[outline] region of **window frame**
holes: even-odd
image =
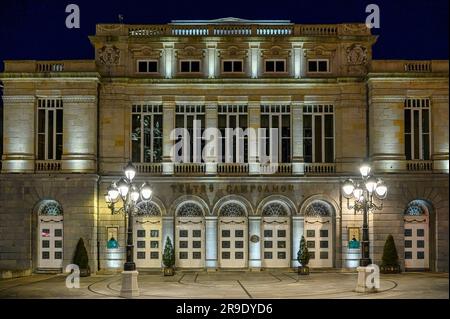
[[[312,74],[327,74],[331,73],[331,64],[330,59],[322,58],[314,58],[310,59],[307,59],[306,67],[307,73]],[[319,62],[322,62],[320,61],[325,61],[327,64],[327,71],[319,71]],[[312,61],[316,62],[317,70],[318,71],[310,71],[309,66],[309,61],[314,62]]]
[[[270,135],[270,129],[273,128],[272,123],[273,123],[272,119],[273,115],[278,117],[278,131],[279,129],[278,138],[278,163],[292,163],[293,152],[293,148],[292,127],[293,129],[292,120],[292,106],[289,104],[279,104],[260,104],[260,127],[263,128],[261,121],[263,115],[269,115],[269,137]],[[285,162],[283,160],[283,139],[287,139],[287,137],[283,137],[282,129],[283,127],[283,116],[288,114],[289,118],[289,156],[290,160]],[[272,107],[276,107],[274,112],[272,111]],[[276,110],[277,107],[279,107],[279,111]],[[265,138],[268,139],[267,135]]]
[[[431,114],[432,110],[431,105],[431,99],[427,97],[411,97],[405,99],[404,104],[404,112],[403,116],[404,126],[404,151],[406,160],[417,160],[421,161],[426,160],[430,160],[432,152],[432,137]],[[416,157],[415,150],[415,136],[414,113],[418,111],[418,135],[419,139],[418,144],[419,153]],[[428,132],[426,133],[423,132],[423,113],[424,109],[428,111]],[[424,159],[424,145],[423,143],[425,134],[428,135],[428,159]],[[409,110],[410,122],[410,131],[408,134],[406,131],[406,110]],[[407,146],[407,141],[409,137],[410,154],[411,158],[408,158],[406,150]]]
[[[303,116],[302,121],[303,125],[302,129],[303,141],[303,157],[306,158],[305,151],[305,139],[311,139],[312,149],[311,159],[311,163],[335,163],[336,149],[336,126],[335,105],[331,104],[309,104],[303,106]],[[326,115],[333,115],[333,155],[332,153],[333,161],[331,162],[326,162],[326,140],[331,138],[325,136],[325,119]],[[315,117],[321,117],[321,152],[322,158],[320,161],[316,160],[315,147],[316,142],[315,129]],[[305,137],[304,116],[308,116],[307,115],[311,116],[311,137]],[[319,107],[322,107],[322,111],[319,111]],[[316,106],[318,111],[315,111]],[[325,107],[327,107],[328,111],[327,112]],[[329,111],[331,106],[332,111]],[[311,111],[308,109],[311,108]]]
[[[178,73],[183,74],[201,74],[202,72],[202,60],[200,59],[181,59],[179,60],[178,69]],[[189,71],[182,71],[181,64],[182,66],[182,62],[189,62]],[[199,71],[194,71],[196,72],[191,71],[192,70],[192,62],[198,62],[199,64]]]
[[[264,73],[267,74],[284,74],[288,73],[287,68],[287,61],[286,59],[268,58],[269,59],[264,59]],[[284,64],[284,70],[282,71],[277,71],[276,64],[277,61],[282,61]],[[274,71],[267,71],[267,62],[274,62]]]
[[[35,121],[36,125],[35,142],[35,158],[39,161],[57,161],[61,160],[64,149],[64,113],[63,100],[59,97],[44,97],[42,98],[38,98],[36,102],[36,112]],[[50,144],[49,141],[49,111],[53,111],[52,118],[53,127],[52,138],[52,158],[50,158],[49,153]],[[44,154],[43,158],[39,158],[39,136],[44,135]],[[44,133],[39,132],[39,118],[41,109],[44,113]],[[61,136],[61,158],[57,158],[57,145],[58,147],[57,136]],[[58,134],[58,111],[61,111],[62,115],[61,132]]]
[[[244,66],[244,61],[241,59],[223,59],[221,62],[221,73],[226,74],[241,74],[245,73]],[[224,63],[226,62],[232,62],[232,71],[225,71],[224,68]],[[235,68],[234,65],[235,62],[240,62],[241,64],[241,71],[234,71]]]
[[[141,134],[140,141],[140,161],[138,162],[132,161],[135,163],[162,163],[162,150],[164,146],[162,141],[163,137],[163,129],[164,131],[163,122],[163,106],[160,104],[133,104],[131,108],[130,125],[130,159],[133,160],[133,141],[132,137],[133,131],[133,115],[140,115],[140,130]],[[161,115],[162,120],[161,121],[162,126],[161,129],[161,140],[162,144],[161,153],[161,161],[156,161],[153,159],[153,155],[150,157],[150,161],[145,161],[145,150],[144,145],[145,141],[143,136],[144,116],[150,116],[151,121],[150,136],[150,150],[151,154],[153,154],[154,146],[154,115]],[[148,111],[148,107],[151,107],[152,111]],[[154,112],[155,108],[161,111]],[[147,111],[144,111],[144,106],[146,107]],[[141,111],[137,111],[139,106]]]
[[[140,59],[136,60],[136,73],[139,74],[159,74],[160,72],[159,60],[155,59]],[[148,67],[148,63],[150,62],[154,62],[156,63],[156,67],[157,71],[153,72],[148,71],[144,72],[140,72],[139,69],[139,62],[146,62],[147,64],[147,70],[149,69]]]
[[[206,128],[206,106],[203,104],[197,103],[199,104],[176,104],[175,109],[175,121],[174,128],[181,128],[177,126],[177,116],[183,116],[183,129],[187,129],[188,117],[192,117],[193,124],[197,120],[201,120],[201,116],[203,116],[204,125],[201,127],[200,136],[196,136],[195,139],[193,135],[189,137],[192,138],[192,145],[188,146],[191,140],[183,139],[183,149],[189,148],[190,151],[188,155],[183,152],[183,163],[204,163],[204,160],[202,154],[199,154],[200,158],[200,162],[196,162],[194,156],[193,150],[198,146],[198,142],[200,145],[201,153],[203,150],[202,143],[206,145],[206,141],[202,139],[203,133]],[[176,144],[179,138],[175,142]]]
[[[244,132],[249,126],[248,104],[241,103],[239,104],[219,104],[217,114],[217,129],[221,130],[220,121],[220,117],[224,117],[226,124],[225,129],[230,127],[230,121],[233,116],[236,124],[236,128],[241,128]],[[220,138],[218,142],[221,148],[224,140],[225,142],[225,149],[221,149],[221,158],[218,158],[219,162],[224,163],[248,163],[249,153],[248,135],[244,135],[239,142],[235,144],[235,148],[232,150],[233,152],[231,159],[227,157],[226,148],[226,130],[225,135],[221,134]],[[244,127],[240,122],[241,116],[245,116],[247,120]],[[243,162],[240,157],[241,153],[240,150],[241,142],[244,152],[242,152],[243,156]],[[245,144],[247,141],[247,155],[245,152]]]

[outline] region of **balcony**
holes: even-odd
[[[220,175],[228,175],[226,176],[235,175],[247,175],[249,171],[248,163],[219,163],[217,167],[217,173]]]
[[[35,172],[57,172],[61,170],[61,161],[53,160],[36,160],[35,163]]]
[[[310,175],[321,174],[325,175],[330,174],[334,174],[336,171],[335,166],[336,168],[335,163],[305,163],[305,167],[304,171],[305,175]]]
[[[152,174],[157,175],[162,173],[162,164],[160,163],[133,163],[135,166],[138,173],[147,174]]]
[[[205,173],[205,163],[175,163],[174,170],[175,175],[204,175]]]
[[[280,163],[276,164],[261,164],[260,167],[260,173],[263,175],[271,175],[269,174],[278,175],[291,175],[292,173],[292,167],[291,163]]]
[[[427,160],[411,160],[406,162],[406,167],[407,171],[412,172],[429,172],[433,171],[433,161]]]

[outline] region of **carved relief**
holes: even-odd
[[[284,58],[284,59],[290,56],[290,50],[286,49],[281,48],[283,47],[277,46],[273,46],[269,49],[261,50],[261,56],[265,58]]]
[[[347,53],[347,63],[351,65],[361,65],[366,64],[368,59],[367,55],[367,48],[359,44],[352,44],[351,46],[347,47],[346,51]]]
[[[101,63],[107,65],[112,65],[117,64],[119,63],[120,55],[120,50],[116,47],[107,45],[109,46],[104,46],[100,49],[98,51],[98,58]]]
[[[238,48],[239,47],[233,46],[227,47],[229,48],[219,50],[218,55],[220,57],[224,59],[242,59],[246,57],[247,57],[247,50]]]
[[[143,57],[153,59],[159,59],[162,55],[162,50],[155,49],[151,47],[145,46],[144,47],[134,48],[130,50],[132,53],[134,57],[138,57],[143,58]]]
[[[192,46],[187,46],[182,49],[178,49],[176,52],[177,58],[182,59],[195,58],[199,59],[203,57],[204,57],[204,50],[202,49],[198,49]]]
[[[364,24],[343,24],[341,25],[342,29],[342,34],[349,35],[370,35],[370,29]]]
[[[336,49],[319,45],[320,46],[316,46],[308,48],[305,47],[304,54],[305,57],[310,58],[330,58],[334,56]]]

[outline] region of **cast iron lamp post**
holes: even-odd
[[[136,170],[130,161],[124,169],[125,177],[122,177],[119,181],[111,183],[107,190],[107,194],[105,194],[105,199],[112,214],[124,214],[127,218],[127,236],[126,257],[126,261],[124,265],[124,271],[136,271],[136,266],[134,262],[134,256],[133,249],[134,251],[133,238],[133,225],[132,220],[137,211],[136,206],[139,201],[150,201],[152,196],[152,190],[150,186],[146,181],[140,187],[132,182],[136,174]],[[118,202],[122,198],[123,206],[117,209],[115,206]]]
[[[372,168],[367,164],[363,164],[360,168],[361,180],[355,181],[348,179],[345,181],[342,187],[343,195],[347,200],[347,209],[354,209],[355,213],[359,211],[363,213],[363,222],[361,248],[361,253],[360,266],[365,267],[371,264],[369,249],[368,213],[377,210],[381,210],[383,206],[383,201],[387,195],[387,188],[383,181],[379,178],[377,178],[370,174]],[[375,198],[379,200],[380,204],[375,204]],[[353,204],[350,204],[350,199],[353,199]]]

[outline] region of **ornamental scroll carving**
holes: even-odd
[[[367,64],[368,58],[367,48],[359,44],[354,44],[346,48],[347,56],[347,63],[350,65],[363,65]]]
[[[178,49],[176,53],[177,57],[181,59],[194,58],[200,59],[200,58],[204,57],[204,51],[203,49],[199,49],[192,46],[187,46],[182,49]]]
[[[113,46],[107,45],[109,46],[104,46],[98,50],[98,58],[101,63],[105,65],[114,65],[119,64],[120,56],[120,51],[116,46],[112,45]]]
[[[247,57],[247,50],[238,48],[239,47],[233,46],[229,46],[228,48],[219,50],[218,56],[224,59],[242,59],[246,57]]]

